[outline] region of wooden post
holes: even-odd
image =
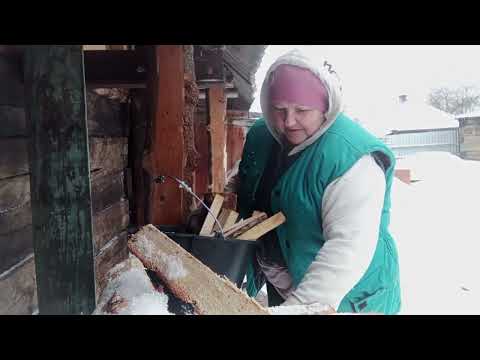
[[[49,46],[28,46],[25,56],[25,79],[27,120],[31,133],[29,156],[31,176],[31,203],[39,314],[91,314],[95,308],[95,280],[91,209],[91,192],[90,188],[85,86],[82,46],[78,45],[68,46]]]
[[[184,169],[186,162],[186,157],[184,151],[183,120],[184,104],[184,51],[182,45],[163,45],[154,47],[154,55],[152,72],[150,80],[150,89],[153,95],[152,112],[153,112],[151,142],[151,152],[145,160],[144,165],[151,176],[166,175],[174,176],[183,179]],[[149,222],[158,225],[179,225],[182,221],[182,215],[184,191],[179,188],[179,184],[169,179],[165,182],[160,184],[152,184],[149,202]]]
[[[212,192],[215,194],[224,192],[226,172],[225,165],[226,167],[225,150],[226,142],[225,129],[226,101],[223,82],[211,86],[208,91],[209,124],[211,144],[211,160]]]

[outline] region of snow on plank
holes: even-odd
[[[197,315],[234,315],[238,314],[261,315],[269,315],[268,311],[226,279],[219,276],[164,234],[152,225],[146,225],[133,235],[129,241],[128,246],[131,252],[140,259],[146,268],[154,271],[174,296],[183,301],[192,305]]]

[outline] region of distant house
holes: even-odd
[[[459,134],[460,156],[465,159],[472,160],[480,160],[480,112],[474,112],[472,113],[459,115],[456,117],[459,123]]]
[[[397,104],[393,105],[388,113],[384,114],[384,118],[389,124],[389,132],[383,137],[383,141],[390,147],[398,158],[402,158],[408,155],[420,152],[433,151],[449,152],[455,155],[460,155],[459,138],[459,126],[454,116],[428,105],[423,102],[408,100],[406,95],[401,95]]]

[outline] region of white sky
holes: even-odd
[[[332,65],[341,79],[347,111],[354,116],[358,116],[367,126],[378,127],[380,124],[369,124],[368,115],[372,108],[380,106],[397,100],[399,95],[403,93],[408,94],[410,100],[425,101],[430,90],[435,87],[448,86],[474,85],[480,87],[480,45],[269,45],[266,50],[264,57],[256,75],[257,94],[250,110],[261,112],[259,103],[258,94],[266,72],[275,59],[289,50],[297,48],[313,59],[325,57]]]

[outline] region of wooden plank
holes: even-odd
[[[220,195],[216,195],[210,207],[211,215],[210,213],[207,215],[199,235],[202,235],[207,236],[212,233],[212,230],[214,226],[215,222],[215,217],[218,217],[218,215],[222,207],[223,201],[224,201],[224,197]]]
[[[27,121],[31,134],[29,153],[31,176],[31,194],[33,230],[39,310],[40,314],[90,314],[95,308],[95,275],[92,224],[91,195],[89,169],[83,55],[81,45],[59,46],[27,46],[25,57],[25,84],[27,104]]]
[[[120,169],[127,166],[127,159],[128,139],[124,137],[120,138],[90,138],[89,141],[90,166],[92,170],[107,170]],[[5,138],[0,140],[0,168],[0,180],[14,176],[18,176],[30,173],[28,158],[28,138]]]
[[[33,254],[25,260],[27,261],[20,262],[17,267],[5,273],[0,274],[0,315],[30,315],[38,309],[37,300],[37,293],[35,271],[35,262],[34,262]]]
[[[30,179],[28,175],[0,180],[0,273],[11,266],[24,256],[32,251],[33,247],[32,232],[32,218],[30,198]],[[92,207],[94,215],[94,237],[95,243],[108,241],[115,234],[126,228],[128,224],[128,203],[124,198],[124,183],[122,171],[115,173],[96,173],[92,183]]]
[[[126,168],[128,165],[128,138],[124,137],[116,138],[96,138],[89,138],[89,140],[90,171],[101,170],[108,170],[108,171]]]
[[[96,94],[94,91],[87,91],[87,122],[89,136],[99,136],[124,137],[128,135],[127,129],[128,109],[126,103],[122,103],[117,100],[109,99],[108,97]]]
[[[183,135],[184,79],[184,54],[182,45],[164,45],[154,47],[154,62],[156,71],[152,71],[151,88],[153,96],[153,115],[151,137],[151,152],[145,162],[146,166],[151,176],[168,175],[183,179],[183,172],[185,165],[184,140]],[[182,222],[183,210],[183,200],[184,194],[176,182],[167,179],[166,183],[153,183],[149,201],[150,215],[149,222],[154,224],[175,225]]]
[[[124,178],[124,174],[122,170],[121,171],[111,172],[113,173],[101,171],[93,174],[91,185],[92,187],[92,212],[96,213],[116,203],[121,199],[125,197]]]
[[[28,154],[28,144],[26,139],[8,138],[4,139],[0,139],[0,179],[16,176],[29,173]]]
[[[123,232],[110,240],[101,250],[95,258],[96,288],[96,298],[97,300],[105,284],[105,278],[109,270],[113,268],[114,266],[128,258],[128,250],[127,246],[128,234],[127,232]]]
[[[284,223],[286,219],[283,213],[279,212],[271,217],[238,236],[236,238],[240,240],[255,240]]]
[[[8,105],[16,107],[23,107],[25,102],[22,68],[18,60],[7,56],[0,56],[0,105]]]
[[[185,165],[183,179],[193,190],[195,187],[195,171],[197,164],[198,153],[195,147],[194,124],[195,109],[198,103],[199,97],[199,91],[195,79],[195,73],[193,53],[194,52],[193,45],[183,45],[184,57],[184,100],[183,123],[184,148],[185,160]],[[196,200],[191,195],[184,196],[183,203],[183,213],[182,217],[185,222],[191,211],[195,209],[196,205]]]
[[[209,192],[209,168],[210,158],[209,135],[207,129],[208,117],[206,113],[197,111],[195,114],[194,128],[195,134],[195,145],[199,156],[197,160],[197,165],[195,173],[195,193],[201,198]]]
[[[0,233],[0,273],[4,272],[16,264],[29,254],[33,253],[33,244],[32,225],[30,224],[11,232],[5,233]]]
[[[93,229],[95,249],[95,254],[98,254],[101,248],[105,246],[114,236],[126,230],[129,224],[129,201],[122,199],[117,203],[98,213],[94,216],[93,223]]]
[[[22,136],[26,135],[26,125],[24,107],[19,107],[7,105],[0,105],[0,138],[5,137]]]
[[[208,89],[209,115],[210,141],[211,147],[211,173],[212,193],[223,193],[225,187],[226,167],[225,149],[226,145],[225,126],[226,102],[224,91],[224,87],[223,83],[213,85]]]
[[[108,99],[107,97],[98,95],[92,91],[87,91],[87,114],[89,136],[113,136],[118,137],[127,135],[126,131],[127,113],[126,105],[115,100]],[[25,112],[24,107],[13,106],[9,105],[0,105],[0,137],[28,136],[26,126]]]
[[[222,213],[219,215],[222,217],[222,220],[219,219],[224,230],[229,228],[233,226],[237,220],[239,215],[239,213],[233,210],[229,209],[222,209]],[[218,231],[215,227],[213,231]],[[224,213],[223,218],[222,216]]]
[[[132,236],[128,243],[129,250],[141,260],[145,267],[155,272],[160,279],[177,298],[192,305],[196,314],[210,315],[233,314],[256,314],[267,315],[268,311],[226,279],[220,277],[152,225],[146,225],[138,232]]]
[[[146,224],[147,198],[150,188],[150,180],[143,167],[143,156],[146,147],[147,133],[147,112],[146,95],[144,90],[136,90],[131,92],[132,97],[131,108],[131,114],[132,118],[129,136],[129,155],[133,167],[132,172],[133,200],[130,204],[132,211],[132,220],[138,226]]]
[[[235,237],[239,235],[249,229],[261,222],[267,218],[267,214],[263,213],[256,215],[239,222],[231,227],[225,230],[224,231],[224,235],[230,237]]]

